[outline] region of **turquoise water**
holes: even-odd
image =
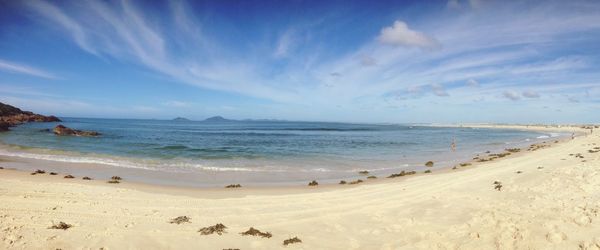
[[[62,137],[43,130],[53,128],[58,123],[30,123],[14,128],[9,132],[0,134],[0,140],[5,146],[0,149],[0,155],[34,158],[66,162],[99,163],[117,167],[170,172],[235,172],[276,173],[283,182],[288,176],[300,175],[308,178],[323,172],[331,178],[348,176],[359,170],[369,170],[374,173],[384,173],[395,172],[401,169],[419,169],[427,160],[435,160],[436,167],[449,166],[459,161],[468,159],[481,152],[531,144],[535,141],[559,135],[516,130],[490,129],[450,128],[410,125],[387,125],[308,122],[276,122],[260,121],[214,122],[64,118],[61,124],[75,129],[99,131],[103,135],[97,138],[83,137]],[[449,150],[453,138],[457,144],[457,152]]]

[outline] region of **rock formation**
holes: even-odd
[[[23,123],[32,122],[60,122],[61,120],[54,116],[46,116],[38,114],[28,111],[24,111],[20,109],[10,105],[5,104],[0,102],[0,131],[8,131],[9,127],[16,126]]]
[[[101,134],[100,133],[93,131],[88,131],[76,130],[66,127],[62,125],[58,125],[53,129],[53,133],[57,135],[64,136],[98,136]]]

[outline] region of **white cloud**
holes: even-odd
[[[192,106],[188,103],[179,101],[168,101],[163,103],[164,106],[173,107],[181,108],[186,107]]]
[[[520,97],[518,93],[514,91],[508,90],[506,92],[505,90],[502,94],[503,97],[511,100],[514,101],[520,100]]]
[[[437,96],[444,97],[449,96],[449,95],[446,90],[442,85],[436,83],[431,85],[432,92]]]
[[[574,96],[568,96],[567,98],[569,102],[574,103],[578,103],[580,102],[578,98]]]
[[[378,41],[385,44],[396,46],[417,47],[423,49],[429,49],[441,46],[440,45],[439,42],[435,40],[435,39],[415,30],[411,30],[405,22],[399,20],[394,22],[393,26],[383,28],[378,38]]]
[[[540,94],[536,92],[532,91],[525,91],[522,93],[523,97],[528,98],[539,98],[540,96]]]
[[[365,55],[361,57],[360,60],[361,65],[366,66],[373,66],[377,65],[377,61],[373,57],[366,55]]]
[[[40,69],[35,68],[30,66],[19,64],[12,62],[7,61],[0,59],[0,70],[16,73],[29,75],[39,77],[50,79],[57,79],[57,77],[52,74]]]
[[[479,82],[473,79],[469,79],[466,84],[467,86],[472,87],[479,87]]]

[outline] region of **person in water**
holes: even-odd
[[[456,150],[456,145],[455,138],[452,139],[451,148],[452,152],[455,152]]]

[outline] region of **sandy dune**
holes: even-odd
[[[544,249],[600,249],[600,152],[592,153],[588,151],[600,146],[600,137],[598,132],[550,147],[501,160],[443,173],[423,174],[366,184],[338,187],[296,188],[293,192],[286,190],[241,189],[235,190],[186,190],[177,195],[173,189],[126,184],[108,184],[99,181],[87,184],[80,180],[66,180],[59,176],[35,176],[12,170],[0,170],[0,249],[225,249],[229,248],[250,249]],[[201,235],[197,230],[220,222],[228,227],[225,234]],[[250,227],[273,233],[272,238],[239,235]],[[171,224],[170,220],[179,216],[190,216],[191,223]],[[47,228],[62,221],[74,226],[66,230]],[[303,242],[283,247],[283,240],[296,236]],[[501,191],[495,190],[493,181],[501,181]],[[575,157],[578,152],[585,158]]]

